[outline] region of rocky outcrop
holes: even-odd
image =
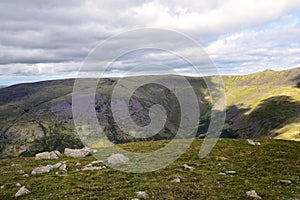
[[[129,158],[128,158],[122,154],[118,153],[117,154],[113,154],[109,157],[107,159],[108,164],[111,165],[115,165],[125,163],[129,161]]]
[[[53,168],[49,165],[45,166],[41,166],[36,168],[32,170],[31,174],[34,175],[38,174],[49,173],[52,169]]]
[[[66,155],[64,156],[75,158],[83,158],[87,156],[95,154],[98,151],[87,147],[85,147],[81,149],[73,149],[65,148],[64,154]]]
[[[65,163],[63,164],[60,162],[54,165],[49,165],[36,167],[36,168],[32,170],[31,174],[34,175],[39,174],[48,173],[54,169],[60,168],[60,170],[66,171],[67,167]]]
[[[58,159],[62,157],[61,153],[58,151],[53,151],[49,152],[44,152],[36,154],[35,157],[36,160],[43,160],[47,159],[49,160]]]

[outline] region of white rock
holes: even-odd
[[[194,170],[195,168],[186,164],[183,165],[183,166],[185,169]]]
[[[66,164],[62,164],[59,168],[59,170],[61,170],[67,172],[67,165]]]
[[[103,161],[101,160],[95,160],[97,161],[92,161],[92,162],[86,165],[86,167],[91,167],[96,164],[103,163]]]
[[[58,159],[63,156],[61,154],[59,151],[52,151],[50,152],[44,152],[36,154],[35,157],[36,160],[42,160],[47,159],[51,160],[54,159]]]
[[[56,163],[55,165],[51,165],[53,169],[56,169],[61,167],[62,165],[62,163],[60,162]]]
[[[226,176],[227,174],[223,172],[220,172],[219,175],[223,175]]]
[[[92,170],[90,171],[97,170],[105,169],[102,167],[87,167],[87,166],[83,168],[82,171],[85,171]],[[105,166],[104,165],[104,167],[105,167]]]
[[[176,183],[180,183],[181,181],[181,179],[180,178],[176,178],[170,181],[171,182]]]
[[[31,193],[30,192],[25,186],[22,186],[15,195],[15,197],[17,197],[27,194]]]
[[[52,166],[53,165],[48,165],[46,166],[41,166],[36,168],[32,170],[31,174],[35,175],[36,174],[48,173],[53,169]]]
[[[258,195],[255,190],[250,190],[252,191],[247,191],[246,193],[247,197],[249,197],[257,199],[263,199],[259,196]]]
[[[55,173],[55,174],[62,177],[64,176],[68,176],[68,174],[64,173],[66,174],[61,174],[58,172]]]
[[[118,153],[116,154],[112,154],[109,158],[108,156],[107,160],[109,164],[110,165],[114,165],[128,162],[129,160],[129,158],[128,158],[122,154]]]
[[[279,182],[288,184],[292,184],[292,181],[288,180],[279,180]]]
[[[103,163],[103,161],[101,160],[95,160],[97,161],[93,161],[89,164],[93,165],[101,163]]]
[[[77,166],[82,165],[80,164],[82,163],[78,162],[74,165]]]
[[[257,145],[261,145],[261,143],[260,142],[256,142],[252,140],[248,139],[247,140],[248,144],[256,146]]]
[[[3,189],[4,189],[4,185],[3,184],[0,188]]]
[[[29,175],[28,174],[24,174],[23,177],[29,177]]]
[[[20,187],[21,187],[21,184],[20,183],[16,183],[15,186]]]
[[[64,154],[68,157],[79,158],[83,158],[90,155],[94,154],[98,151],[87,147],[85,147],[81,149],[73,149],[65,148]]]
[[[139,191],[135,193],[138,195],[136,196],[145,198],[149,195],[144,191]]]
[[[238,172],[234,171],[225,171],[226,174],[236,174]]]

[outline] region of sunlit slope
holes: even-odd
[[[290,70],[275,72],[270,70],[245,76],[228,76],[224,77],[226,89],[228,111],[227,114],[227,125],[230,130],[234,132],[240,137],[274,137],[280,139],[286,139],[299,140],[300,112],[300,68]]]

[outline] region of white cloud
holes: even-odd
[[[153,0],[149,1],[125,0],[121,3],[113,0],[107,1],[72,0],[65,2],[54,0],[46,0],[42,2],[37,0],[25,1],[18,0],[14,1],[2,0],[0,4],[0,67],[1,77],[42,77],[49,78],[74,76],[77,68],[92,49],[100,42],[111,36],[131,29],[147,27],[164,28],[181,32],[189,36],[205,47],[207,51],[222,73],[247,73],[268,68],[278,69],[300,65],[299,52],[300,18],[298,14],[300,10],[300,0],[242,0],[209,0],[194,0],[184,1],[180,0],[166,1]],[[184,65],[176,65],[177,60],[162,52],[154,52],[136,58],[131,57],[116,64],[113,72],[118,74],[139,62],[153,61],[174,65],[174,69],[179,72],[190,72]],[[181,53],[193,54],[192,50],[182,44],[172,42],[166,35],[165,47],[179,49]],[[104,59],[108,59],[110,55],[110,50],[131,43],[140,43],[134,38],[128,38],[122,42],[117,41],[115,46],[105,52]],[[143,38],[149,42],[154,41],[158,37],[154,35],[149,38]]]

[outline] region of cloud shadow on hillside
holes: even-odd
[[[251,113],[247,114],[250,109],[241,108],[235,105],[228,107],[227,112],[226,123],[225,127],[229,127],[229,131],[230,131],[242,138],[267,137],[275,137],[274,131],[279,129],[291,123],[300,122],[300,102],[292,98],[293,97],[282,95],[284,96],[276,96],[268,98],[262,101]]]
[[[291,80],[296,82],[296,87],[299,88],[300,88],[300,75],[297,75],[296,77]]]

